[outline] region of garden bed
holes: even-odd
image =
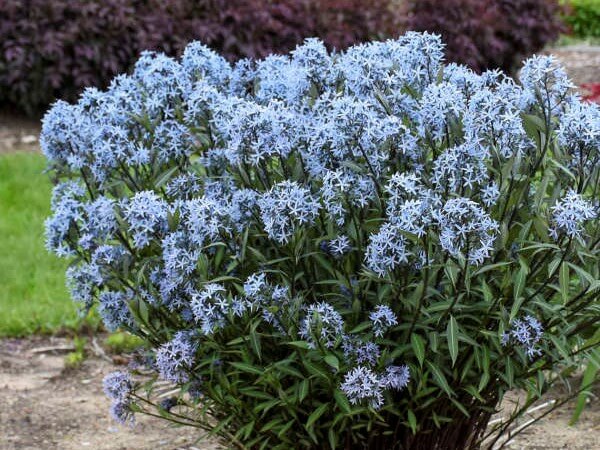
[[[217,445],[205,442],[194,443],[198,433],[193,429],[170,427],[162,421],[138,415],[136,429],[116,425],[108,415],[109,401],[101,391],[103,376],[114,369],[123,358],[117,357],[112,361],[106,360],[107,356],[90,355],[79,369],[64,369],[64,356],[70,344],[66,339],[37,337],[28,339],[6,339],[0,341],[0,398],[4,399],[0,404],[0,434],[3,438],[1,450],[50,449],[73,450],[77,449],[112,450],[161,449],[210,450],[219,449]],[[570,402],[524,431],[507,448],[533,450],[552,449],[587,450],[597,448],[600,444],[600,404],[595,397],[575,427],[569,427],[568,422],[572,414],[574,402]],[[565,395],[565,390],[557,388],[542,402]],[[505,404],[507,408],[519,397],[518,393],[510,393]],[[600,396],[600,385],[594,391]]]

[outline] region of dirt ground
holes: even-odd
[[[194,429],[173,428],[160,419],[138,415],[134,428],[119,426],[112,421],[108,413],[109,401],[102,392],[101,387],[104,375],[120,366],[90,351],[82,367],[78,369],[65,369],[64,356],[69,347],[69,341],[62,338],[35,337],[27,339],[0,339],[0,450],[144,450],[148,449],[173,450],[216,450],[220,448],[215,442],[196,442],[198,436]],[[526,430],[506,447],[515,450],[600,450],[600,385],[592,400],[575,427],[568,427],[574,404],[570,402]],[[565,395],[565,389],[556,389],[540,403]],[[519,397],[518,393],[511,393],[505,403],[507,410]],[[543,408],[534,414],[541,414]]]
[[[29,339],[10,339],[0,340],[0,450],[150,450],[216,450],[214,444],[196,441],[198,436],[194,428],[172,428],[164,421],[145,416],[137,415],[135,427],[120,426],[111,419],[108,412],[109,401],[102,392],[102,379],[108,373],[120,367],[98,356],[90,355],[79,369],[65,369],[65,348],[70,347],[67,339],[34,337]]]
[[[39,121],[25,117],[18,113],[8,109],[0,110],[0,153],[15,151],[39,151],[39,141],[40,125]]]
[[[580,45],[569,46],[554,48],[547,51],[547,53],[554,54],[565,67],[569,75],[576,85],[588,83],[600,83],[600,46]]]

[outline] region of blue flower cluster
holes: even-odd
[[[521,346],[529,358],[533,359],[536,356],[541,355],[541,350],[539,346],[543,336],[543,329],[541,324],[535,317],[528,315],[524,317],[515,319],[511,322],[509,330],[503,334],[501,341],[503,345],[507,345],[510,343],[516,344]]]
[[[313,349],[318,345],[322,345],[327,348],[331,348],[338,344],[342,336],[344,327],[344,322],[342,316],[331,305],[324,302],[322,302],[309,306],[304,319],[300,327],[300,334],[309,344]]]
[[[259,317],[262,325],[280,339],[304,339],[313,350],[342,351],[350,363],[342,387],[352,402],[381,407],[386,389],[399,390],[409,382],[409,368],[381,360],[386,352],[385,334],[393,331],[402,315],[400,306],[384,301],[393,296],[365,293],[379,282],[393,284],[398,272],[416,273],[452,260],[478,267],[505,250],[499,237],[514,179],[520,181],[522,167],[537,167],[536,137],[526,119],[534,116],[556,131],[557,150],[571,155],[570,169],[583,173],[597,170],[600,144],[600,111],[596,105],[585,105],[569,93],[570,82],[551,57],[536,57],[526,62],[518,84],[498,72],[475,73],[461,65],[442,65],[443,47],[439,36],[411,32],[396,40],[360,44],[342,52],[328,52],[320,40],[310,39],[289,54],[231,64],[200,43],[191,43],[179,60],[151,52],[144,52],[130,75],[116,77],[105,92],[87,88],[76,105],[58,101],[44,117],[41,144],[58,181],[52,200],[52,215],[46,222],[46,246],[60,256],[77,258],[67,275],[73,298],[89,308],[96,300],[107,328],[136,329],[137,303],[174,327],[157,341],[156,365],[161,378],[176,383],[188,382],[202,352],[202,339],[215,339],[228,328]],[[542,210],[553,236],[583,237],[585,222],[598,217],[597,206],[563,187],[563,200]],[[357,322],[370,324],[360,333],[351,333]],[[511,337],[525,343],[524,331],[514,332]]]
[[[345,393],[352,404],[359,404],[364,402],[374,409],[379,409],[384,403],[384,393],[386,389],[400,390],[407,386],[410,379],[410,373],[407,366],[390,366],[382,373],[376,373],[371,368],[364,366],[358,366],[347,373],[341,386],[341,390]]]
[[[160,376],[166,380],[175,383],[184,383],[190,381],[190,373],[195,361],[195,355],[197,348],[197,344],[194,340],[193,333],[188,331],[182,331],[175,334],[173,339],[159,347],[156,353],[156,363]]]
[[[369,318],[372,323],[374,331],[374,335],[377,337],[382,337],[389,328],[393,326],[398,324],[396,316],[390,307],[386,305],[378,305],[375,310],[370,313]]]
[[[103,389],[105,393],[112,401],[110,412],[112,417],[118,422],[122,424],[134,424],[133,412],[130,408],[131,400],[131,395],[134,390],[133,382],[129,374],[121,371],[117,371],[109,374],[103,379]]]
[[[589,201],[584,198],[574,190],[570,190],[562,199],[560,199],[552,209],[552,225],[550,229],[551,236],[557,239],[562,235],[566,235],[570,238],[582,238],[584,222],[594,219],[598,219],[600,215],[600,207],[594,205]]]

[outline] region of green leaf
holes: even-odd
[[[334,428],[330,428],[328,432],[328,438],[329,444],[331,449],[335,449],[339,447],[337,443],[338,439],[338,434]]]
[[[328,365],[337,370],[339,370],[339,362],[338,358],[334,355],[333,354],[329,354],[324,357],[324,360]]]
[[[585,280],[586,283],[591,286],[592,285],[597,281],[595,277],[588,272],[582,268],[576,265],[571,263],[567,263],[571,269],[572,268],[579,275],[580,279]]]
[[[572,427],[578,420],[581,414],[585,407],[587,398],[591,393],[590,386],[594,380],[600,368],[600,366],[596,365],[593,361],[589,361],[581,382],[582,389],[578,396],[575,408],[573,414],[569,423]]]
[[[310,346],[308,342],[304,341],[291,341],[286,343],[286,344],[297,348],[308,350],[310,349]]]
[[[502,262],[486,265],[474,272],[473,276],[477,276],[486,272],[502,267],[513,264],[512,260],[506,262]]]
[[[452,361],[452,367],[455,363],[458,355],[458,325],[455,318],[451,314],[447,327],[447,338],[449,349],[450,354]]]
[[[309,391],[309,380],[305,379],[300,383],[299,387],[299,391],[298,395],[300,404],[307,396]]]
[[[329,406],[328,403],[323,403],[309,415],[307,422],[305,426],[307,429],[312,428],[312,427],[317,420],[326,412]]]
[[[337,404],[344,413],[349,414],[350,414],[352,409],[350,404],[346,396],[341,390],[337,389],[335,389],[333,395],[335,400]]]
[[[278,435],[279,438],[283,438],[283,437],[287,432],[293,425],[296,421],[297,420],[293,419],[289,421],[279,430]]]
[[[527,274],[527,270],[525,267],[521,266],[518,272],[514,275],[513,280],[513,297],[515,301],[519,299],[522,295],[525,284]]]
[[[451,398],[454,394],[454,393],[450,387],[443,372],[435,365],[429,361],[425,362],[433,374],[434,380],[439,387]]]
[[[265,432],[270,430],[281,424],[281,419],[279,418],[275,418],[265,424],[260,430],[260,432]]]
[[[414,332],[411,336],[411,345],[419,363],[422,368],[424,360],[425,354],[425,344],[424,339],[419,335]]]
[[[322,378],[326,380],[330,380],[330,371],[328,374],[328,372],[324,367],[314,364],[307,360],[303,360],[303,364],[308,371],[313,375],[310,376],[314,376]]]
[[[364,321],[349,331],[350,334],[355,334],[370,328],[371,326],[372,328],[372,323],[369,321]]]
[[[335,270],[329,261],[321,255],[319,254],[318,254],[313,255],[313,256],[316,262],[331,275],[335,278]]]
[[[251,387],[240,388],[239,392],[243,394],[253,398],[257,398],[263,400],[273,400],[274,398],[273,396],[261,390]]]
[[[163,186],[168,182],[171,177],[179,168],[177,165],[167,170],[161,174],[157,177],[155,183],[155,188],[159,188]]]
[[[256,322],[252,325],[249,337],[250,343],[252,348],[254,352],[257,356],[260,361],[261,359],[261,348],[260,337],[256,331],[256,327],[258,326],[258,322]]]
[[[521,297],[516,298],[511,308],[510,316],[509,320],[512,321],[518,315],[523,302],[524,302],[525,298],[523,296],[519,296]]]
[[[569,290],[570,276],[568,263],[564,262],[561,265],[559,276],[559,281],[561,296],[564,304],[569,300]]]
[[[229,364],[241,371],[254,374],[261,375],[265,372],[262,368],[250,365],[250,364],[239,362],[230,362]]]
[[[408,410],[408,422],[413,434],[416,434],[417,428],[417,420],[415,415],[413,411],[412,410]]]
[[[569,363],[572,359],[571,353],[568,351],[563,342],[561,342],[561,337],[553,335],[550,335],[550,339],[562,357],[564,361],[565,362]]]
[[[248,439],[251,434],[253,430],[255,425],[255,421],[251,421],[239,429],[237,434],[244,439]]]
[[[447,265],[444,267],[444,271],[446,275],[451,282],[453,287],[456,288],[456,284],[458,279],[458,274],[460,270],[460,269],[456,264],[451,261],[449,261]]]
[[[486,401],[483,398],[480,394],[479,390],[472,385],[468,385],[468,386],[464,388],[465,391],[478,400],[483,403]]]
[[[506,381],[510,388],[513,388],[514,382],[514,369],[512,360],[508,355],[505,360],[506,370],[505,374],[506,378]]]
[[[438,349],[438,333],[434,331],[433,331],[429,333],[428,332],[429,342],[430,348],[432,352],[437,353]]]
[[[453,398],[450,399],[450,400],[466,417],[470,417],[470,415],[466,407],[459,402]]]

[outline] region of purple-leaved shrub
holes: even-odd
[[[465,64],[477,71],[499,68],[508,72],[517,70],[523,59],[531,55],[557,40],[561,32],[567,31],[560,14],[564,8],[559,0],[407,0],[403,6],[406,12],[405,29],[419,31],[427,31],[441,34],[446,44],[446,55],[450,61]]]
[[[173,56],[196,51],[194,46],[185,47],[190,40],[198,39],[230,60],[251,57],[263,57],[273,53],[290,51],[306,37],[319,35],[330,48],[341,49],[365,40],[399,35],[398,26],[401,11],[386,0],[212,0],[208,1],[184,0],[1,0],[0,8],[0,103],[9,103],[32,115],[37,115],[56,99],[74,101],[86,86],[105,87],[115,75],[128,71],[143,50],[161,51]],[[184,62],[185,70],[195,70]]]
[[[105,379],[105,390],[113,401],[113,416],[125,423],[136,413],[150,413],[213,432],[234,448],[429,449],[492,447],[509,423],[484,431],[491,416],[507,389],[524,388],[535,399],[554,382],[547,369],[574,365],[573,355],[592,353],[599,340],[587,339],[596,330],[600,271],[599,186],[600,113],[597,105],[583,104],[552,57],[535,57],[526,62],[518,82],[495,70],[478,75],[464,66],[442,63],[443,45],[439,36],[411,32],[395,40],[362,44],[331,54],[318,39],[309,39],[290,54],[232,64],[197,42],[189,44],[180,60],[149,52],[143,54],[131,74],[116,77],[106,91],[88,88],[75,105],[58,101],[44,117],[41,141],[56,186],[46,227],[47,248],[74,261],[67,274],[74,299],[87,309],[95,304],[109,329],[124,328],[145,340],[148,353],[127,373],[116,373]]]

